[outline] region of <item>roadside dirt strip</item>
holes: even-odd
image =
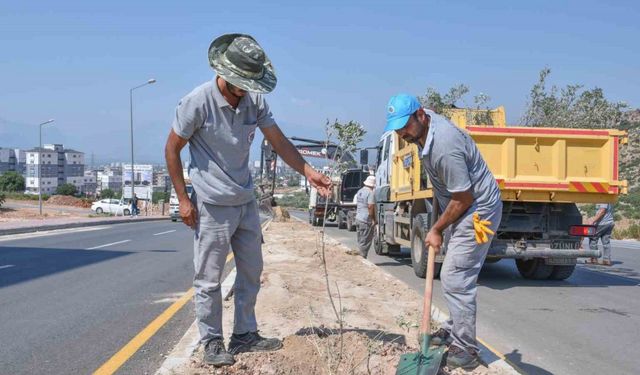
[[[312,374],[394,374],[401,353],[418,351],[417,328],[421,313],[422,297],[402,282],[387,274],[337,241],[326,237],[326,254],[330,283],[337,310],[342,312],[344,326],[342,333],[328,297],[320,255],[321,251],[320,232],[302,221],[272,222],[264,232],[264,269],[261,289],[256,307],[261,335],[284,338],[284,348],[274,353],[250,353],[236,355],[236,365],[224,368],[213,368],[202,363],[202,348],[197,348],[197,331],[193,325],[157,374],[262,374],[285,375]],[[476,369],[471,374],[517,374],[505,362],[496,357],[482,356],[490,364]],[[224,329],[226,336],[232,332],[233,316],[233,299],[224,302]],[[444,374],[463,374],[468,372],[443,369]],[[443,313],[436,311],[436,320],[443,318]]]

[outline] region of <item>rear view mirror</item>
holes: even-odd
[[[368,165],[369,163],[368,150],[366,149],[362,149],[364,150],[360,150],[360,164],[363,165]]]

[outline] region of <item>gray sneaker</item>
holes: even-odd
[[[222,339],[214,339],[205,344],[204,362],[207,364],[212,365],[217,367],[234,365],[235,361],[233,355],[228,352],[225,347],[224,343]]]
[[[440,346],[448,346],[452,344],[453,343],[453,339],[450,334],[450,332],[442,328],[431,334],[431,345]]]
[[[234,354],[245,352],[265,352],[278,350],[283,347],[281,340],[274,338],[265,338],[259,335],[257,331],[238,335],[233,333],[229,345],[229,351]]]
[[[447,353],[447,357],[446,364],[449,369],[462,368],[465,370],[472,370],[481,364],[478,355],[475,351],[470,352],[459,347],[455,345],[451,345]]]

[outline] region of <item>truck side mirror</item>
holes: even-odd
[[[362,149],[364,150],[360,150],[360,164],[363,165],[368,165],[369,163],[368,150],[366,149]]]

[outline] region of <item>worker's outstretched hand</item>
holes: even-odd
[[[331,190],[332,184],[331,179],[327,176],[323,174],[312,169],[308,169],[310,170],[304,174],[311,186],[317,189],[320,195],[327,197],[331,194]]]
[[[195,229],[197,222],[197,208],[193,205],[191,201],[186,199],[179,202],[179,212],[184,224],[194,229]]]
[[[437,230],[433,229],[431,229],[427,234],[427,235],[424,242],[425,242],[425,246],[427,249],[430,245],[431,246],[435,249],[435,254],[439,253],[443,242],[443,237],[441,232]]]

